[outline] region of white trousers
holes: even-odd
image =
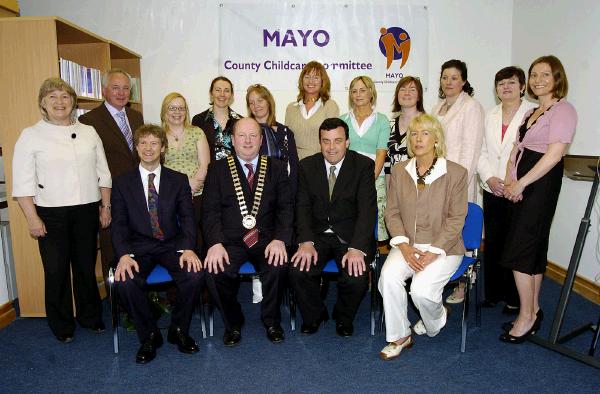
[[[410,321],[407,316],[408,301],[405,283],[408,278],[412,277],[412,282],[410,290],[410,294],[415,305],[419,311],[428,336],[433,337],[446,325],[446,311],[443,305],[442,297],[443,289],[460,264],[463,256],[459,255],[448,256],[442,254],[422,271],[416,272],[407,264],[400,250],[396,248],[392,248],[382,268],[381,274],[378,285],[379,290],[382,295],[385,315],[386,331],[386,339],[389,343],[411,335]],[[424,251],[430,245],[422,245],[418,244],[413,246]]]

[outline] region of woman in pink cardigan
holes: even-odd
[[[476,176],[476,172],[483,140],[485,112],[480,103],[473,98],[474,90],[467,79],[467,64],[460,60],[453,59],[445,62],[441,68],[439,96],[442,100],[432,110],[432,114],[438,118],[443,126],[447,151],[447,159],[459,164],[468,170],[468,202],[477,202],[478,187]],[[460,284],[454,291],[445,301],[452,304],[462,302],[464,298],[464,285]]]

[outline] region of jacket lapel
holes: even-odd
[[[499,147],[498,151],[500,151],[506,141],[506,139],[503,140],[501,131],[502,129],[502,110],[501,105],[495,109],[492,119],[492,129],[491,131],[493,135],[493,140],[497,147]]]

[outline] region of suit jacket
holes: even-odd
[[[80,122],[94,127],[101,139],[103,144],[109,168],[113,179],[125,172],[132,169],[137,168],[137,154],[129,150],[129,146],[118,125],[104,103],[79,117]],[[125,109],[132,133],[138,128],[144,124],[142,114],[126,106]]]
[[[227,160],[218,160],[210,163],[204,186],[202,200],[202,229],[205,242],[208,248],[218,243],[226,244],[231,243],[243,243],[243,237],[248,230],[243,227],[239,204],[236,196],[232,177]],[[259,241],[278,239],[289,245],[291,242],[293,218],[293,201],[286,163],[272,158],[267,158],[267,168],[264,188],[256,220],[256,226],[259,231]],[[236,165],[248,211],[252,210],[253,198],[243,170],[236,156],[234,156]],[[254,181],[254,189],[258,181],[258,168]]]
[[[145,192],[138,167],[125,173],[114,181],[111,195],[112,215],[112,223],[111,228],[113,245],[117,259],[126,254],[143,255],[159,244],[164,244],[177,250],[194,249],[196,245],[196,227],[192,203],[192,197],[188,179],[186,175],[162,166],[160,180],[158,208],[158,219],[165,238],[161,241],[153,237]]]
[[[467,172],[465,168],[455,163],[439,157],[433,171],[425,179],[428,189],[426,199],[429,223],[432,238],[429,251],[438,254],[444,252],[448,255],[461,255],[465,252],[462,233],[468,208],[467,197]],[[418,196],[416,168],[416,158],[398,163],[392,169],[389,190],[387,196],[387,205],[385,211],[385,221],[391,237],[390,244],[395,245],[406,241],[412,246],[415,242],[418,221],[423,219],[417,217],[417,208]]]
[[[331,200],[329,199],[328,176],[326,172],[325,159],[321,152],[300,160],[299,181],[296,203],[296,220],[297,242],[313,241],[325,231],[330,228],[351,247],[368,254],[374,253],[374,229],[377,214],[376,193],[374,175],[374,161],[356,152],[348,150],[338,174],[332,194]]]
[[[525,100],[524,99],[507,128],[504,138],[502,140],[502,104],[499,104],[486,113],[485,124],[485,131],[481,153],[477,168],[482,187],[487,191],[491,193],[490,189],[486,182],[490,178],[494,176],[504,180],[506,173],[506,168],[516,137],[519,128],[523,120],[525,113],[536,106],[535,104]]]

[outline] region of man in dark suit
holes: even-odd
[[[233,346],[241,341],[241,329],[244,319],[237,297],[240,282],[238,272],[244,262],[249,261],[254,265],[261,279],[263,290],[261,317],[268,339],[274,342],[284,341],[284,333],[280,323],[280,306],[287,269],[287,246],[292,241],[293,201],[285,162],[259,155],[262,138],[261,129],[253,118],[244,118],[237,121],[233,129],[232,140],[236,155],[210,163],[204,187],[202,212],[203,234],[208,250],[204,266],[212,275],[207,276],[207,283],[223,316],[225,327],[223,341],[226,346]]]
[[[80,122],[94,127],[102,141],[110,172],[113,179],[125,172],[136,168],[137,162],[134,151],[132,133],[144,123],[142,114],[128,107],[130,92],[130,76],[124,71],[120,69],[111,69],[102,77],[102,92],[105,99],[104,103],[79,117]],[[110,232],[110,228],[100,230],[101,259],[104,277],[107,278],[108,270],[114,260],[114,253],[112,248]]]
[[[145,293],[146,279],[158,263],[167,269],[178,289],[177,299],[173,308],[171,325],[168,334],[168,341],[177,345],[180,352],[193,353],[198,352],[198,346],[188,333],[193,309],[199,295],[202,277],[201,262],[194,252],[196,239],[196,229],[189,183],[185,175],[160,166],[167,144],[166,133],[160,126],[145,125],[135,131],[134,138],[135,146],[140,159],[139,167],[123,174],[114,181],[111,199],[113,210],[112,237],[115,254],[119,257],[115,273],[115,279],[120,298],[128,312],[133,318],[141,344],[135,360],[139,363],[150,362],[156,355],[156,349],[162,345],[163,340],[154,320]]]
[[[320,282],[323,269],[328,260],[334,258],[340,272],[338,280],[338,299],[333,312],[337,334],[343,337],[352,336],[354,317],[368,286],[368,261],[372,260],[375,248],[374,229],[377,213],[374,180],[374,161],[349,149],[349,129],[345,122],[337,118],[325,119],[320,128],[319,135],[321,151],[300,161],[299,182],[296,203],[296,223],[298,250],[292,258],[293,265],[290,269],[290,278],[303,319],[301,331],[306,334],[312,334],[318,331],[320,323],[328,319],[327,309],[320,297]]]

